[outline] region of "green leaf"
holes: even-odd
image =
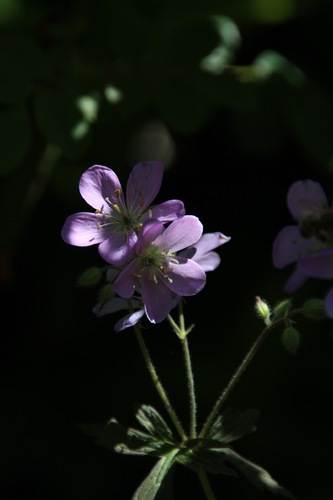
[[[79,429],[85,433],[96,438],[94,442],[97,444],[112,450],[120,443],[125,443],[130,448],[140,448],[145,441],[144,436],[147,440],[152,438],[146,434],[142,437],[143,433],[139,436],[134,433],[129,433],[127,428],[118,423],[116,419],[112,418],[106,423],[82,423],[78,425]]]
[[[259,416],[259,411],[255,409],[251,409],[243,411],[235,410],[228,408],[223,415],[217,417],[207,434],[207,438],[217,440],[222,443],[228,443],[239,439],[245,435],[254,432],[256,428],[255,424]]]
[[[237,470],[243,474],[261,490],[268,490],[275,494],[279,494],[287,498],[295,500],[295,497],[288,491],[279,485],[266,470],[252,462],[246,459],[234,451],[229,448],[227,448],[222,451],[225,453],[227,459]]]
[[[150,406],[146,405],[142,405],[136,414],[137,419],[144,428],[153,436],[161,439],[167,442],[175,442],[171,431],[164,420],[154,408]]]
[[[299,346],[300,338],[300,334],[298,330],[292,326],[288,326],[283,332],[282,337],[282,342],[284,346],[287,350],[293,354],[297,352]]]
[[[151,455],[157,457],[163,456],[170,452],[174,447],[173,443],[167,443],[141,431],[134,428],[127,428],[119,424],[116,419],[111,419],[108,423],[104,424],[96,423],[83,423],[78,426],[85,433],[95,437],[94,443],[117,452],[130,455]]]
[[[177,457],[177,463],[178,463],[197,472],[199,468],[203,469],[208,473],[225,475],[237,477],[237,473],[227,465],[225,455],[219,453],[226,448],[218,441],[206,439],[193,439],[186,443],[188,447],[186,450],[181,450]]]
[[[165,456],[160,459],[133,495],[132,500],[154,500],[159,490],[169,471],[175,462],[177,454],[179,453],[179,449],[174,449]]]
[[[57,90],[53,90],[45,88],[40,88],[35,97],[34,106],[37,124],[48,142],[55,144],[60,147],[64,154],[69,158],[76,159],[84,153],[90,141],[89,126],[85,134],[78,134],[78,130],[82,132],[83,117],[76,103],[76,97]]]
[[[25,35],[11,34],[7,33],[0,36],[0,65],[1,69],[0,90],[0,102],[5,103],[10,103],[23,102],[29,95],[33,88],[34,78],[43,74],[45,70],[45,61],[41,51],[33,38]]]
[[[303,304],[302,308],[302,312],[306,318],[317,320],[326,318],[327,318],[327,315],[325,311],[324,301],[321,299],[314,298],[308,300]]]

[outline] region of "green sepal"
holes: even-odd
[[[86,287],[96,285],[100,280],[102,276],[102,272],[100,268],[95,267],[91,267],[82,272],[81,274],[78,278],[77,281],[77,285],[80,286]]]
[[[326,318],[327,318],[327,315],[325,311],[324,302],[322,299],[313,298],[308,300],[303,304],[302,308],[302,312],[306,318],[317,320]]]
[[[216,440],[222,443],[228,443],[241,438],[245,435],[254,432],[256,429],[255,423],[257,422],[259,415],[259,411],[255,409],[251,409],[243,411],[228,409],[223,414],[218,416],[210,428],[207,434],[207,438]]]
[[[293,354],[297,352],[299,346],[300,338],[300,334],[298,330],[292,326],[288,326],[283,332],[282,337],[282,342],[284,346],[287,350]]]
[[[106,283],[101,289],[99,293],[99,296],[98,301],[101,306],[105,305],[106,303],[112,299],[115,295],[115,293],[112,288],[112,284],[110,283]]]
[[[277,304],[274,308],[273,311],[274,316],[273,317],[273,321],[274,321],[287,316],[290,310],[292,305],[292,301],[288,299],[285,299]]]

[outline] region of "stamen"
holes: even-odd
[[[117,198],[120,198],[121,192],[122,191],[118,188],[116,189],[115,190],[115,194]]]

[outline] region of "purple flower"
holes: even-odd
[[[68,217],[62,229],[61,235],[65,242],[77,246],[86,246],[97,244],[100,255],[107,262],[114,265],[123,265],[131,256],[138,237],[138,233],[144,221],[150,218],[154,218],[163,223],[172,221],[185,214],[184,205],[180,200],[170,200],[152,207],[149,206],[159,192],[163,175],[163,164],[158,161],[145,161],[135,165],[129,176],[125,196],[118,178],[114,171],[105,166],[99,165],[92,166],[82,174],[79,185],[80,193],[87,203],[95,209],[95,213],[87,212],[81,212]]]
[[[202,289],[206,282],[205,272],[199,264],[190,259],[177,255],[177,252],[194,244],[200,239],[203,230],[202,225],[198,218],[193,216],[185,216],[172,222],[166,229],[160,221],[152,220],[145,222],[139,234],[135,249],[136,256],[121,272],[114,282],[113,289],[120,296],[126,298],[132,297],[134,291],[138,290],[142,297],[147,318],[153,323],[158,323],[165,319],[174,306],[174,296],[189,296],[194,295]]]
[[[287,199],[288,208],[298,224],[288,226],[282,229],[275,239],[273,246],[273,262],[276,267],[282,268],[295,262],[296,268],[285,285],[285,290],[290,293],[298,289],[308,278],[333,279],[333,208],[329,206],[327,198],[320,184],[311,180],[293,182],[288,192]],[[325,306],[328,316],[333,319],[333,288],[331,288],[325,298]]]

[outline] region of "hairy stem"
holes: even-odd
[[[204,438],[217,416],[222,406],[241,377],[245,371],[252,360],[254,356],[272,328],[286,321],[287,320],[286,316],[277,320],[263,330],[253,344],[235,372],[231,378],[228,384],[222,392],[216,402],[203,427],[199,435],[200,438]],[[302,311],[300,309],[296,309],[287,315],[290,317]]]
[[[197,407],[195,391],[194,384],[194,380],[190,355],[187,337],[180,342],[182,342],[185,364],[187,380],[189,400],[190,416],[190,434],[191,438],[196,438],[196,429],[197,421],[196,423],[197,411]]]
[[[203,469],[199,469],[197,472],[199,479],[207,500],[216,500],[216,498],[213,491],[207,475],[205,471]]]
[[[149,373],[156,389],[172,421],[180,436],[183,441],[187,439],[186,434],[178,418],[176,413],[171,404],[167,394],[159,378],[150,356],[149,352],[143,339],[143,337],[139,326],[136,324],[134,326],[137,339]]]

